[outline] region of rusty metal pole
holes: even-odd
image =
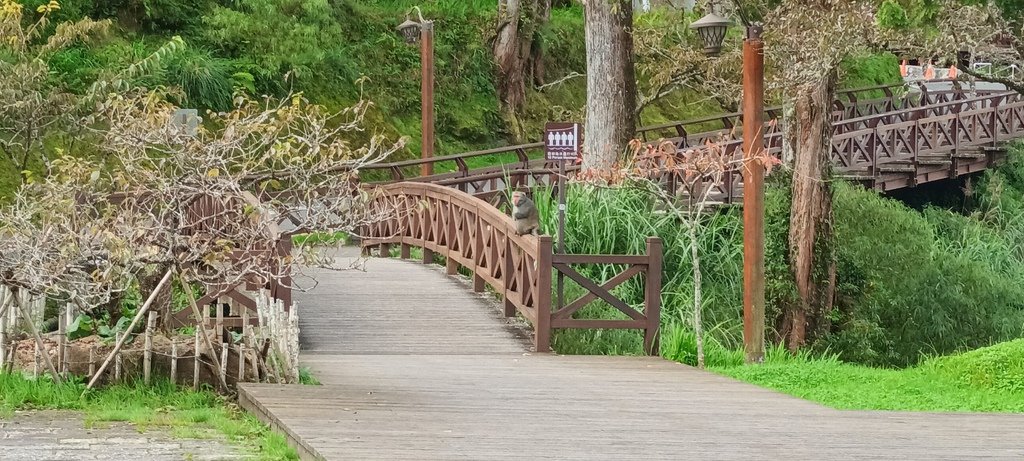
[[[744,346],[747,363],[762,363],[764,356],[765,289],[764,184],[764,166],[758,159],[764,150],[764,123],[763,119],[764,105],[764,57],[760,25],[748,26],[743,46],[743,129],[744,151],[743,175],[744,281],[743,299],[744,315]]]
[[[434,71],[433,22],[426,21],[421,24],[421,53],[422,75],[421,83],[422,113],[422,136],[421,157],[425,160],[434,157],[434,120],[435,116],[434,107]],[[422,163],[421,168],[421,176],[427,176],[433,174],[433,163]]]

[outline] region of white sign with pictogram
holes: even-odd
[[[545,158],[550,161],[569,161],[576,160],[579,156],[581,141],[581,135],[580,124],[576,123],[547,123],[545,126],[545,133],[544,137],[545,147]]]

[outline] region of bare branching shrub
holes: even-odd
[[[381,160],[402,146],[403,141],[392,143],[376,135],[365,145],[351,145],[346,135],[362,129],[363,118],[370,103],[364,100],[336,114],[308,102],[300,94],[283,100],[238,98],[232,112],[208,114],[208,121],[193,132],[173,120],[177,108],[157,92],[114,94],[99,106],[91,131],[101,141],[95,148],[107,157],[102,165],[66,156],[55,161],[54,174],[23,187],[13,205],[0,212],[0,232],[4,253],[0,266],[3,282],[38,293],[60,293],[94,308],[139,279],[173,271],[184,285],[201,284],[207,293],[216,293],[242,285],[264,285],[272,281],[288,284],[299,265],[326,265],[334,262],[311,251],[292,254],[291,235],[301,232],[351,233],[395,209],[368,207],[371,193],[360,188],[354,178],[361,167]]]

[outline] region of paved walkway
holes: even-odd
[[[20,411],[7,418],[0,418],[0,461],[64,461],[97,460],[182,461],[229,461],[254,459],[250,456],[241,454],[233,447],[216,438],[199,440],[174,438],[166,428],[150,427],[143,433],[128,423],[96,423],[96,427],[87,429],[82,414],[66,411]]]
[[[838,411],[657,358],[560,356],[528,353],[518,329],[505,323],[494,302],[473,294],[467,285],[433,268],[410,262],[375,259],[368,262],[367,273],[322,274],[319,288],[299,298],[303,325],[304,361],[324,385],[318,386],[243,385],[241,403],[285,433],[309,459],[347,460],[550,459],[568,460],[695,459],[894,459],[907,460],[1024,459],[1024,416]]]

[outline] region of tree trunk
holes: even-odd
[[[550,21],[551,0],[539,0],[538,6],[537,19],[537,24],[534,31],[534,35],[531,41],[530,55],[529,59],[528,68],[531,69],[534,85],[541,86],[545,84],[544,48],[544,44],[539,30]]]
[[[831,167],[831,136],[830,109],[835,91],[836,74],[832,73],[818,83],[799,87],[793,101],[792,119],[786,125],[786,138],[793,150],[794,162],[789,238],[790,263],[797,290],[798,301],[787,309],[781,330],[787,333],[789,350],[795,351],[815,336],[832,307],[836,264],[834,248],[834,230],[832,226],[832,190],[829,182]]]
[[[633,55],[632,25],[633,21],[631,0],[598,0],[587,2],[585,6],[585,32],[587,59],[587,83],[586,128],[584,142],[584,170],[600,172],[610,170],[635,134],[636,85]]]
[[[499,0],[497,34],[493,49],[495,62],[497,66],[497,88],[500,110],[508,125],[510,132],[517,142],[523,142],[525,133],[517,115],[525,104],[526,84],[533,70],[528,70],[535,34],[542,11],[540,4],[550,0]]]

